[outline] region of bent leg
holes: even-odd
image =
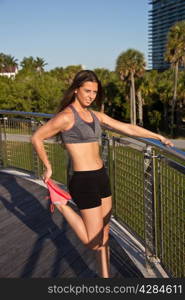
[[[73,210],[70,206],[66,205],[55,205],[62,214],[70,226],[76,234],[83,244],[88,244],[88,238],[87,231],[84,223],[80,215]]]
[[[112,204],[111,197],[107,197],[102,199],[102,205],[92,208],[84,209],[80,210],[81,216],[78,215],[70,206],[66,205],[56,205],[59,210],[65,218],[80,240],[89,248],[97,251],[97,260],[99,264],[99,272],[101,277],[105,278],[109,278],[109,268],[110,270],[109,255],[108,243],[109,235],[109,220],[110,220]]]
[[[80,240],[89,248],[94,250],[100,247],[102,243],[103,235],[103,222],[102,211],[101,206],[85,209],[80,210],[81,216],[74,211],[70,206],[66,205],[56,205],[59,210],[65,218],[73,230],[77,235]]]

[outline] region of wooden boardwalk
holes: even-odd
[[[0,172],[0,278],[86,278],[97,277],[96,272],[95,255],[94,251],[86,248],[79,240],[60,213],[55,208],[55,212],[51,214],[48,207],[49,203],[45,198],[48,194],[48,190],[44,187],[24,178],[2,172]],[[110,243],[111,277],[136,278],[143,278],[142,274],[136,267],[124,251],[111,235]],[[69,205],[75,206],[71,202]]]

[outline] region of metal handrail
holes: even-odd
[[[0,110],[0,114],[5,115],[3,114],[8,115],[19,115],[31,117],[37,117],[50,118],[55,115],[53,114],[47,114],[43,113],[31,112],[18,111],[10,110]]]
[[[178,158],[179,158],[185,161],[185,152],[175,147],[168,147],[164,145],[159,141],[154,139],[142,138],[137,137],[124,134],[125,136],[130,137],[138,141],[146,143],[149,145],[154,146],[158,148],[163,150],[166,153],[174,155]],[[47,118],[51,118],[56,114],[51,114],[32,112],[15,111],[7,110],[0,110],[0,115],[19,115],[31,117],[38,117]],[[123,134],[121,131],[117,130],[105,125],[103,125],[102,128],[110,131],[113,133],[115,133],[123,135]]]
[[[149,145],[154,146],[164,151],[164,153],[174,155],[178,158],[179,158],[185,161],[185,152],[175,147],[170,147],[166,146],[159,141],[155,139],[147,138],[142,138],[134,136],[132,136],[124,134],[125,135],[126,136],[134,139],[135,140],[146,143]],[[110,132],[115,133],[122,135],[123,135],[123,133],[121,131],[114,129],[111,128],[105,125],[101,126],[105,129],[109,130]]]

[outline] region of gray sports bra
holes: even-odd
[[[94,113],[91,110],[90,112],[92,116],[93,120],[92,122],[86,122],[86,121],[82,119],[76,110],[73,105],[68,106],[71,108],[74,114],[74,125],[68,130],[61,132],[62,139],[65,144],[74,143],[88,143],[92,142],[99,141],[102,131],[100,124],[100,122]]]

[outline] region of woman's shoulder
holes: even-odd
[[[65,109],[60,112],[59,112],[56,114],[55,115],[52,119],[54,123],[60,125],[64,128],[67,126],[68,126],[74,121],[74,117],[72,112],[70,108],[68,107],[65,108]]]
[[[56,117],[64,119],[67,121],[71,121],[69,120],[73,119],[73,113],[70,107],[69,106],[67,107],[60,112],[59,111],[56,115]]]
[[[73,112],[70,106],[67,106],[62,112],[64,115],[69,117],[73,116]]]

